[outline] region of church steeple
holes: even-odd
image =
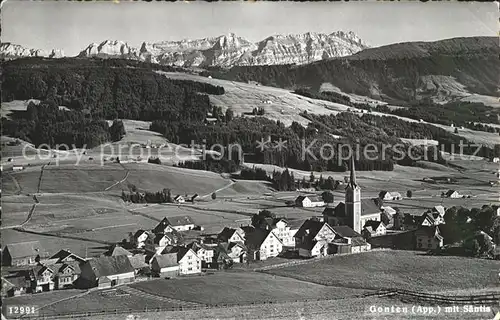
[[[354,157],[351,157],[350,164],[350,180],[346,187],[345,194],[345,210],[346,216],[350,221],[350,225],[355,232],[361,233],[361,229],[362,225],[361,220],[361,189],[357,183],[356,179]]]
[[[347,187],[354,189],[358,187],[356,180],[355,165],[354,161],[354,157],[351,157],[350,162],[350,179],[348,184]]]

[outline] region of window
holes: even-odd
[[[192,267],[190,267],[189,266],[188,271],[192,271]]]
[[[188,260],[191,260],[192,258],[192,256],[188,256]]]

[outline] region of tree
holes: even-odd
[[[214,200],[218,197],[217,196],[215,192],[213,194],[212,192],[211,199]]]
[[[266,223],[266,219],[275,219],[276,215],[272,212],[268,210],[262,210],[257,214],[252,215],[251,224],[256,228],[261,228],[265,227]]]
[[[325,203],[333,203],[334,201],[334,196],[331,192],[327,191],[326,191],[321,194],[322,198]]]
[[[313,172],[311,172],[309,181],[310,183],[314,183],[315,181],[315,177]]]
[[[479,256],[480,254],[480,248],[481,250],[479,243],[477,239],[474,239],[471,244],[471,254],[474,256]]]
[[[124,125],[122,121],[120,120],[115,119],[112,124],[109,130],[110,132],[110,136],[112,141],[117,141],[121,140],[126,133]]]
[[[408,198],[412,198],[412,191],[410,190],[408,190],[406,194]]]
[[[232,109],[228,108],[226,111],[225,116],[225,120],[226,122],[230,122],[234,117],[234,111],[233,113]]]

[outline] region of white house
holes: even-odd
[[[385,235],[386,233],[386,228],[385,224],[381,221],[378,221],[370,220],[365,223],[363,232],[367,232],[372,236],[376,236]]]
[[[283,246],[288,247],[295,247],[295,240],[294,236],[304,221],[302,220],[288,220],[283,218],[279,218],[275,223],[272,230],[280,240],[283,244]]]
[[[185,203],[185,199],[182,195],[179,195],[175,196],[173,200],[174,200],[175,203]]]
[[[195,225],[192,219],[188,216],[176,216],[172,217],[166,217],[152,230],[155,234],[172,232],[172,230],[179,231],[186,231],[194,229]]]
[[[450,189],[450,190],[447,191],[444,195],[444,197],[451,198],[460,198],[463,196],[461,195],[460,195],[458,191]]]
[[[380,197],[381,199],[389,201],[400,200],[403,198],[401,194],[398,192],[394,192],[382,191],[380,195]]]
[[[499,163],[500,162],[500,158],[498,157],[493,157],[492,160],[493,163]]]
[[[281,252],[283,247],[283,243],[279,239],[273,231],[269,230],[255,229],[256,230],[247,235],[246,244],[248,251],[248,255],[249,259],[254,260],[265,260],[269,258],[278,256]]]
[[[186,274],[192,274],[201,273],[201,260],[193,250],[185,247],[181,247],[177,252],[177,259],[179,266],[179,272],[181,275]]]
[[[24,166],[20,165],[14,165],[13,167],[13,171],[20,171],[24,170]]]
[[[217,244],[205,244],[196,242],[192,242],[188,247],[192,249],[201,260],[203,269],[204,268],[209,268],[213,266],[214,260],[214,255]]]
[[[310,196],[298,196],[295,201],[296,206],[299,207],[318,207],[325,206],[325,205],[324,201],[320,198],[315,196],[308,197]]]
[[[245,232],[240,228],[234,228],[224,227],[224,229],[217,235],[217,239],[221,242],[235,243],[239,242],[240,243],[244,243],[245,241]]]
[[[141,229],[136,232],[132,237],[131,241],[134,245],[135,243],[136,248],[143,248],[149,240],[150,242],[154,236],[150,231],[143,230]]]

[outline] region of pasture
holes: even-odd
[[[498,261],[448,256],[428,256],[421,252],[405,251],[373,251],[356,255],[336,256],[331,258],[310,263],[266,271],[266,273],[297,279],[304,281],[340,287],[363,289],[401,288],[416,291],[434,292],[457,289],[498,288]]]
[[[187,301],[213,305],[224,304],[242,304],[289,301],[313,299],[320,297],[339,298],[346,298],[365,293],[367,291],[347,288],[337,288],[299,281],[294,279],[252,272],[227,271],[201,276],[196,276],[165,280],[161,279],[133,284],[129,286],[146,292]]]

